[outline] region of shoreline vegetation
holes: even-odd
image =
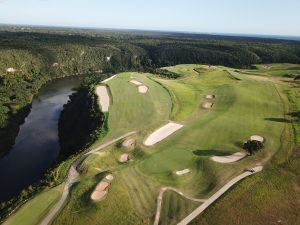
[[[0,222],[3,222],[7,217],[13,213],[28,201],[44,191],[44,190],[56,187],[62,184],[73,161],[85,153],[94,142],[105,135],[108,131],[107,120],[108,114],[101,112],[98,106],[98,96],[94,93],[95,85],[110,76],[106,74],[102,75],[91,75],[85,78],[81,86],[75,93],[70,96],[69,102],[65,104],[59,122],[59,137],[61,149],[60,155],[52,167],[48,169],[41,179],[37,182],[23,189],[20,194],[6,202],[1,202],[0,207]],[[74,107],[78,107],[82,110],[74,110]],[[70,140],[77,140],[74,142],[70,142]],[[73,133],[68,133],[71,129]],[[68,135],[62,135],[66,133],[67,131]]]

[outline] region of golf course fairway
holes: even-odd
[[[135,143],[130,147],[125,147],[122,143],[125,139],[87,157],[77,169],[80,173],[80,180],[71,188],[69,199],[62,210],[53,221],[54,225],[112,224],[153,224],[156,213],[156,204],[161,188],[170,187],[180,191],[182,195],[168,190],[162,198],[162,204],[159,224],[176,224],[203,203],[191,200],[192,199],[207,199],[234,178],[242,173],[247,169],[259,166],[267,166],[271,159],[284,145],[283,141],[292,141],[287,139],[282,140],[283,131],[291,124],[277,121],[281,118],[285,118],[289,104],[288,100],[282,88],[285,84],[277,78],[281,75],[258,66],[256,70],[237,70],[220,66],[192,65],[178,65],[178,66],[163,68],[181,75],[179,79],[170,79],[148,73],[127,72],[119,74],[104,84],[109,88],[110,100],[110,105],[108,113],[108,124],[109,130],[106,136],[95,143],[94,147],[132,131],[136,132],[129,139]],[[245,152],[242,148],[244,142],[254,135],[258,135],[264,138],[264,144],[262,149],[254,155],[249,155],[235,162],[223,163],[213,161],[211,157],[232,155],[238,152]],[[150,146],[146,146],[144,142],[152,133],[171,121],[182,125],[182,127],[162,140]],[[113,174],[114,179],[109,186],[108,192],[104,199],[98,202],[91,201],[90,197],[97,184],[109,174]],[[137,80],[148,88],[146,93],[139,93],[136,86],[129,81]],[[121,155],[127,153],[130,160],[122,163],[118,161]],[[181,176],[177,175],[176,171],[188,170],[189,172]],[[210,108],[202,107],[205,102],[211,104]],[[254,175],[246,179],[251,179],[259,175]],[[266,78],[257,80],[256,76]]]

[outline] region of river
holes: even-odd
[[[34,97],[31,110],[25,121],[21,126],[14,145],[10,151],[4,156],[0,160],[0,201],[8,200],[18,194],[22,189],[39,180],[44,173],[46,171],[51,167],[57,158],[60,150],[58,134],[58,121],[64,104],[68,102],[69,96],[74,92],[74,88],[80,86],[81,78],[75,77],[59,79],[49,82],[41,88],[38,94]]]

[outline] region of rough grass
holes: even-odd
[[[171,225],[176,224],[182,219],[186,216],[198,206],[202,203],[196,202],[192,202],[179,195],[178,194],[171,191],[169,191],[164,194],[163,199],[163,206],[161,211],[160,224],[161,225]]]
[[[63,185],[61,185],[57,187],[50,190],[45,191],[36,196],[36,197],[25,204],[4,223],[6,225],[18,225],[23,224],[30,225],[34,225],[38,224],[45,215],[49,212],[51,208],[59,199],[62,193]]]
[[[89,198],[94,186],[97,184],[98,180],[94,177],[85,178],[73,188],[72,193],[70,200],[60,215],[56,219],[52,224],[62,225],[60,224],[69,225],[77,224],[75,225],[97,224],[101,224],[105,225],[110,224],[122,224],[127,225],[128,223],[133,224],[149,224],[149,221],[146,219],[144,220],[138,217],[134,209],[130,203],[130,196],[124,183],[119,174],[114,173],[115,179],[111,184],[109,188],[109,192],[106,198],[102,201],[98,203],[93,203]]]

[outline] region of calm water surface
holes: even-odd
[[[50,82],[41,88],[38,95],[34,98],[31,111],[25,120],[25,124],[21,125],[19,133],[11,150],[4,157],[0,158],[0,201],[7,200],[19,193],[22,189],[39,180],[45,171],[51,167],[58,156],[60,151],[58,135],[58,120],[64,104],[69,100],[69,95],[74,92],[73,88],[79,87],[82,78],[73,78],[60,79]]]

